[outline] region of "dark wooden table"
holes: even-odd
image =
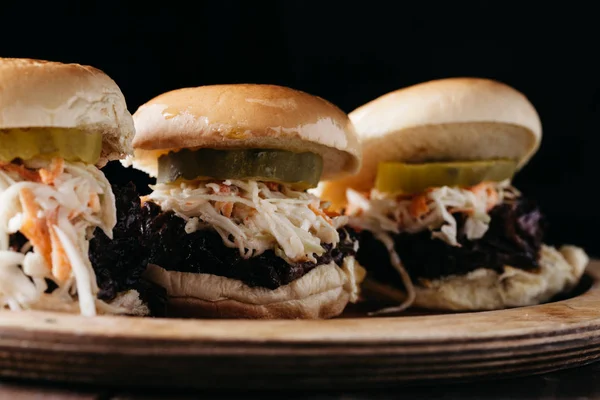
[[[320,400],[389,399],[397,398],[420,399],[573,399],[584,400],[600,399],[600,362],[583,367],[546,374],[515,379],[462,384],[425,386],[417,387],[404,387],[382,390],[372,390],[361,392],[347,392],[342,389],[329,392],[247,392],[240,388],[235,392],[197,392],[177,393],[152,389],[147,391],[99,388],[87,386],[77,387],[36,382],[10,381],[0,381],[0,399],[28,400],[32,399],[75,400],[91,399],[110,400],[172,399],[177,400],[201,398],[205,400],[214,399],[242,399],[253,398],[302,399],[307,398]],[[234,381],[231,388],[235,388]]]

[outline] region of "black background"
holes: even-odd
[[[475,76],[493,78],[513,86],[524,93],[538,109],[543,125],[544,135],[540,151],[516,178],[515,183],[525,194],[538,200],[551,223],[548,241],[555,243],[567,242],[582,245],[593,255],[600,255],[599,233],[600,209],[597,191],[599,124],[598,31],[593,8],[571,2],[533,4],[501,2],[470,4],[450,2],[404,2],[248,1],[178,2],[172,1],[133,3],[104,1],[100,2],[11,2],[0,7],[0,56],[37,58],[94,65],[107,73],[120,85],[132,113],[143,103],[161,92],[182,87],[219,83],[270,83],[291,86],[326,98],[347,111],[391,90],[431,79],[456,76]],[[142,187],[150,181],[145,176],[114,164],[104,170],[112,181],[123,182],[133,179]]]

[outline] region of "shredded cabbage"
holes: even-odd
[[[171,210],[186,221],[186,232],[191,233],[198,229],[213,228],[220,234],[226,246],[238,249],[242,257],[249,258],[260,254],[269,249],[288,261],[309,261],[316,262],[315,254],[319,256],[325,253],[321,243],[330,243],[335,246],[339,241],[338,228],[347,222],[347,218],[343,216],[330,217],[323,211],[320,199],[306,192],[295,191],[286,186],[255,181],[225,180],[225,181],[168,183],[152,186],[153,192],[144,199],[159,204],[164,211]]]
[[[81,163],[69,163],[60,159],[48,160],[36,159],[21,165],[6,163],[0,166],[0,307],[14,310],[39,309],[71,310],[78,305],[81,314],[87,316],[96,315],[98,305],[104,310],[121,311],[107,306],[97,299],[98,288],[94,271],[88,256],[89,239],[96,227],[101,228],[110,238],[116,222],[115,200],[109,183],[102,172],[94,166]],[[10,249],[9,236],[20,230],[30,241],[20,249]],[[45,293],[47,288],[46,279],[54,281],[59,287],[50,293]],[[27,214],[30,209],[36,209],[35,215]]]

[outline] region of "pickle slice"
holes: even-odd
[[[322,156],[310,152],[296,153],[284,150],[264,149],[237,149],[229,150],[201,149],[195,150],[183,149],[176,152],[171,152],[159,157],[157,183],[174,182],[179,179],[191,180],[198,179],[229,179],[256,180],[289,184],[296,189],[304,190],[317,186],[321,176],[323,165]]]
[[[449,186],[469,187],[485,181],[492,181],[497,182],[512,178],[515,173],[517,166],[516,160],[501,160],[470,161],[462,162],[439,162],[419,164],[408,164],[396,162],[384,162],[379,164],[375,185],[377,191],[388,193],[411,194],[418,193],[432,187]]]
[[[80,161],[94,165],[100,158],[102,147],[102,134],[95,132],[86,132],[78,129],[66,128],[15,128],[0,130],[0,162],[10,162],[18,158],[26,160],[36,157],[61,157],[68,161]]]

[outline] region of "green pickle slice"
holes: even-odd
[[[517,168],[517,161],[503,159],[501,160],[470,161],[460,162],[437,162],[418,164],[410,164],[395,162],[383,162],[378,165],[375,187],[378,191],[388,193],[413,194],[421,192],[432,187],[450,186],[467,187],[486,181],[499,182],[513,177]]]
[[[288,184],[297,189],[304,190],[316,187],[321,177],[323,166],[322,156],[309,152],[297,153],[283,150],[265,149],[234,149],[230,150],[202,149],[195,150],[183,149],[176,152],[170,152],[159,157],[157,183],[173,182],[179,179],[191,180],[198,179],[217,179],[221,180],[230,179],[253,180],[282,183]]]
[[[99,160],[102,149],[102,134],[97,132],[87,132],[73,128],[13,128],[13,129],[0,129],[0,162],[10,162],[18,158],[26,160],[36,157],[61,157],[68,161],[80,161],[91,164],[95,164]]]

